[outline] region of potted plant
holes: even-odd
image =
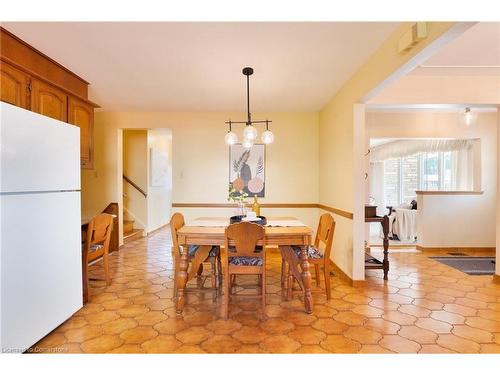
[[[230,201],[237,203],[238,207],[238,215],[246,216],[246,203],[245,199],[249,196],[248,195],[247,193],[241,190],[238,190],[234,188],[233,183],[229,183],[228,190],[228,196],[227,200]]]

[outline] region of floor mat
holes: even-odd
[[[459,270],[470,275],[493,275],[495,271],[495,257],[471,257],[469,256],[465,257],[459,256],[461,257],[430,257],[430,258],[454,268]]]

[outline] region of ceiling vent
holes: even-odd
[[[413,23],[412,27],[401,36],[398,43],[398,52],[404,52],[409,50],[415,46],[419,42],[424,39],[428,36],[427,22],[418,22],[414,24]]]

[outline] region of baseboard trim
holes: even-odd
[[[418,245],[416,245],[416,249],[423,252],[426,251],[441,251],[452,252],[450,251],[457,252],[463,252],[470,251],[468,252],[481,251],[493,251],[493,252],[497,249],[494,247],[425,247]]]
[[[161,226],[150,232],[146,233],[146,236],[150,236],[154,234],[159,231],[163,230],[164,229],[170,225],[170,221],[169,223],[167,223]]]
[[[347,282],[350,286],[355,287],[361,287],[365,285],[366,281],[367,280],[354,280],[350,277],[339,267],[331,260],[330,259],[330,264],[331,270],[335,272],[338,277],[342,280]]]

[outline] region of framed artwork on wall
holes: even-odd
[[[244,148],[241,144],[230,145],[229,170],[229,181],[237,191],[242,191],[246,193],[251,197],[257,195],[257,197],[265,197],[265,144],[255,144],[249,149]]]
[[[168,155],[160,149],[151,147],[150,150],[150,186],[155,187],[160,187],[167,186],[168,180]]]

